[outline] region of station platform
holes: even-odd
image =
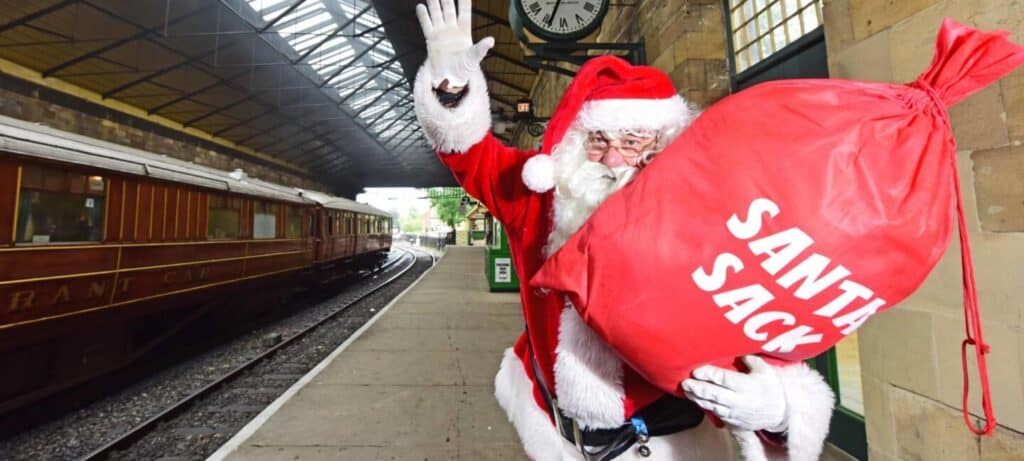
[[[416,283],[249,424],[209,459],[239,460],[505,460],[526,459],[516,435],[494,397],[493,380],[505,348],[511,345],[523,329],[518,293],[489,293],[484,273],[485,256],[483,247],[449,247],[445,256]]]

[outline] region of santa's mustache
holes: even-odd
[[[567,184],[569,195],[580,199],[589,206],[597,206],[609,195],[630,182],[638,171],[638,168],[627,166],[610,168],[600,163],[591,161],[585,161],[570,178]]]

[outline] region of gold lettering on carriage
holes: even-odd
[[[199,267],[197,268],[189,268],[178,270],[174,270],[168,271],[163,274],[162,280],[165,285],[177,284],[195,282],[205,280],[208,275],[207,267]]]
[[[87,300],[106,299],[108,280],[91,281],[83,293],[76,293],[69,283],[61,284],[54,290],[43,290],[33,289],[13,291],[9,294],[8,312],[16,312],[43,305],[57,305],[83,299]],[[128,293],[134,277],[123,277],[118,282],[120,293]]]

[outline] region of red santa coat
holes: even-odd
[[[507,350],[495,381],[496,396],[522,440],[527,455],[536,460],[559,459],[581,459],[578,450],[559,434],[547,409],[530,357],[532,352],[548,386],[552,387],[561,409],[585,428],[608,428],[622,426],[632,414],[665,395],[626,365],[581,321],[573,308],[566,309],[563,295],[534,290],[524,283],[520,291],[526,330],[511,349]],[[469,77],[469,91],[458,108],[443,108],[431,90],[429,70],[425,65],[419,72],[414,89],[417,117],[442,160],[467,192],[482,202],[505,227],[515,268],[520,280],[529,280],[545,261],[544,249],[553,230],[554,198],[552,192],[532,192],[523,182],[523,166],[538,152],[518,150],[505,146],[491,134],[486,81],[478,70]],[[790,403],[788,448],[780,449],[763,444],[753,432],[732,431],[746,459],[818,459],[831,414],[832,392],[817,374],[802,365],[779,369]],[[701,426],[672,435],[651,438],[652,460],[727,459],[733,457],[726,431],[714,429],[707,418]],[[638,459],[634,449],[617,459]]]
[[[529,280],[546,260],[543,251],[553,227],[552,192],[537,193],[527,189],[522,180],[521,174],[525,161],[537,153],[516,150],[505,146],[488,132],[484,138],[463,153],[454,155],[440,153],[439,158],[453,173],[466,192],[481,201],[503,225],[508,236],[514,266],[520,280]],[[546,383],[557,383],[554,371],[564,299],[560,294],[531,289],[524,284],[520,292],[526,329],[513,348],[515,354],[521,361],[531,381],[537,382],[528,355],[531,344]],[[627,419],[637,410],[660,398],[664,393],[651,385],[627,366],[623,371],[623,384],[625,392],[623,411]],[[534,388],[534,399],[543,408],[545,404],[540,390]]]

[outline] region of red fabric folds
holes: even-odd
[[[994,427],[984,356],[989,347],[983,342],[956,162],[956,149],[946,109],[1024,64],[1024,48],[1009,41],[1005,32],[985,33],[947,19],[941,26],[933,63],[915,82],[905,85],[836,80],[788,80],[765,83],[731,96],[712,106],[628,186],[608,199],[571,240],[546,262],[530,283],[566,293],[589,325],[644,377],[662,389],[680,395],[679,382],[701,363],[734,367],[736,357],[756,352],[778,362],[800,361],[822,353],[875,314],[899,303],[920,285],[948,247],[954,219],[958,220],[961,240],[967,345],[976,345],[987,426],[973,431],[989,434]],[[965,420],[967,394],[965,361]]]

